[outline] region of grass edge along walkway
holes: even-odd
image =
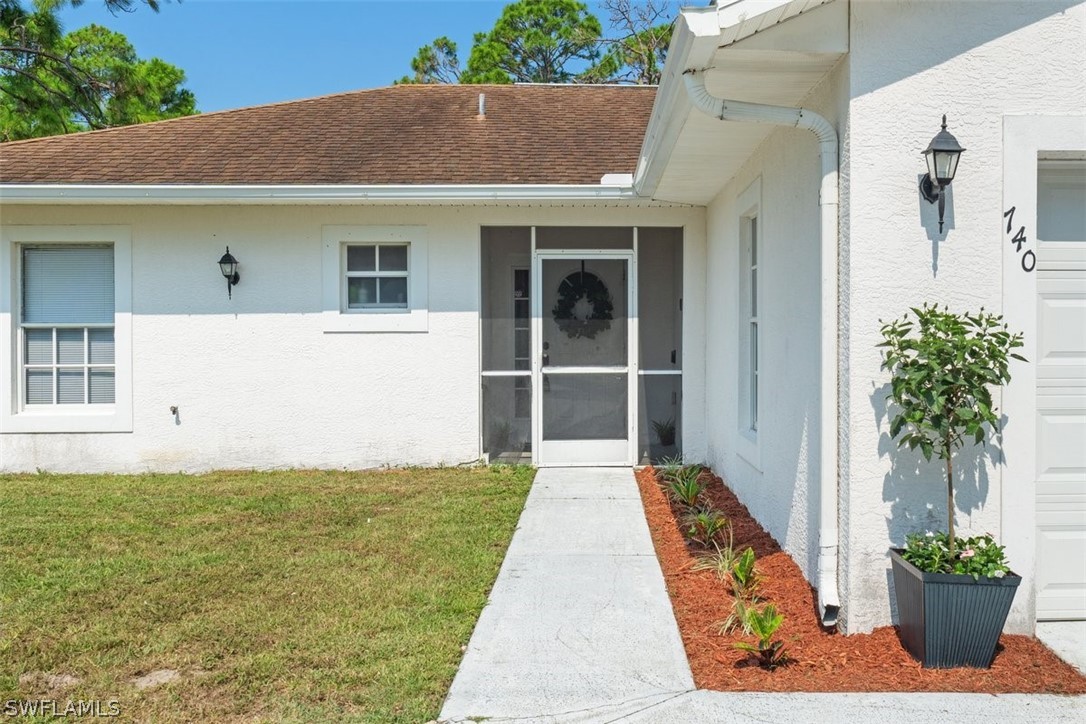
[[[0,475],[0,701],[48,698],[58,701],[116,701],[124,718],[161,721],[204,720],[256,720],[425,721],[435,717],[503,559],[535,472],[528,467],[337,471],[217,472],[204,475]],[[132,685],[134,678],[167,668],[181,675],[170,683],[140,691]],[[62,688],[45,675],[70,675],[80,681]]]

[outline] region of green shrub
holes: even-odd
[[[947,487],[947,541],[949,556],[955,558],[953,453],[968,442],[976,444],[983,443],[990,431],[999,429],[999,420],[991,389],[1010,382],[1010,359],[1026,360],[1012,351],[1023,346],[1022,334],[1011,334],[1001,316],[981,311],[977,314],[956,314],[932,305],[911,309],[915,321],[907,315],[882,326],[883,368],[891,373],[891,391],[887,398],[895,409],[888,434],[902,447],[920,451],[928,462],[935,455],[944,461]]]

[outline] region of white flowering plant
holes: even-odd
[[[957,538],[953,550],[949,544],[949,536],[946,532],[924,534],[916,533],[908,536],[902,557],[923,572],[971,575],[975,580],[980,577],[1001,578],[1010,572],[1002,546],[996,544],[991,535],[983,535],[966,538]]]

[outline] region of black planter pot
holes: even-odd
[[[990,667],[995,654],[995,650],[1021,577],[1011,573],[1002,578],[980,578],[974,581],[973,576],[922,572],[902,557],[902,549],[890,549],[899,621],[899,634],[904,646],[925,668]]]

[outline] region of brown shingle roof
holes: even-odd
[[[597,184],[604,173],[633,173],[655,95],[655,88],[575,85],[463,86],[455,85],[407,86],[359,91],[113,129],[0,144],[0,183],[178,184]],[[486,93],[486,119],[477,118],[479,93]]]

